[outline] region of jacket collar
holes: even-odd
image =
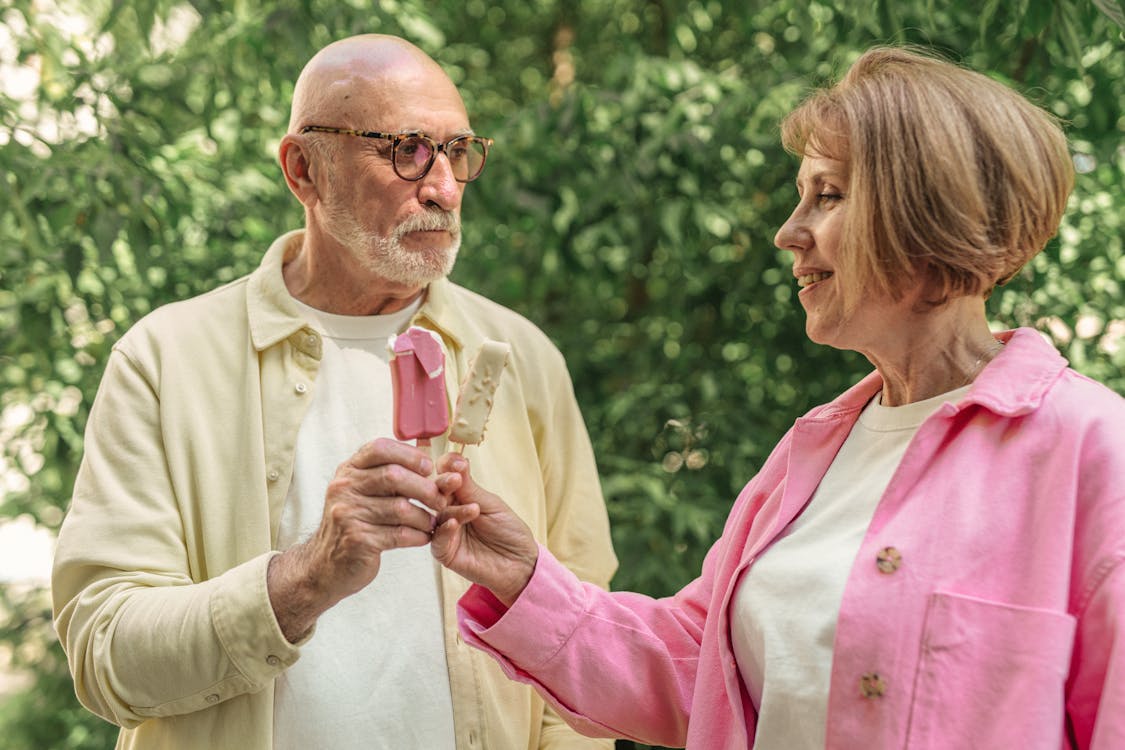
[[[980,373],[967,394],[954,408],[954,413],[974,404],[982,406],[1001,416],[1012,417],[1024,415],[1038,409],[1053,384],[1067,367],[1067,362],[1039,332],[1029,327],[995,333],[995,338],[1006,344],[1004,348]],[[801,420],[832,419],[853,415],[862,409],[883,386],[880,374],[875,370],[830,403],[812,410]]]
[[[446,278],[441,278],[429,284],[423,304],[411,323],[434,330],[459,349],[463,349],[474,337],[465,325],[469,319],[466,313],[458,305],[452,292],[453,284]]]
[[[247,295],[247,309],[252,342],[257,351],[261,351],[290,336],[305,327],[306,323],[295,304],[285,285],[282,272],[285,261],[298,251],[303,235],[303,230],[295,230],[282,235],[271,244],[258,268],[249,277]]]
[[[285,285],[282,270],[285,263],[299,250],[305,230],[294,230],[280,236],[270,245],[260,265],[248,278],[247,309],[252,342],[257,351],[262,351],[304,329],[307,325]],[[465,317],[458,308],[450,291],[451,283],[446,279],[441,279],[428,285],[425,300],[411,324],[421,324],[433,329],[460,346],[470,337],[464,326]]]
[[[1027,414],[1039,408],[1049,390],[1067,368],[1068,363],[1041,333],[1029,327],[997,333],[996,338],[1007,345],[981,372],[959,408],[976,403],[1002,416],[1013,417]]]

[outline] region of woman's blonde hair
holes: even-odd
[[[845,301],[850,309],[872,288],[900,300],[908,278],[925,279],[927,301],[938,305],[957,295],[988,295],[996,284],[1006,282],[1056,234],[1075,177],[1065,137],[1056,119],[1008,87],[981,74],[914,49],[875,47],[860,56],[837,85],[816,91],[782,121],[782,143],[788,151],[802,156],[809,152],[848,163],[847,210],[837,265],[848,280]]]

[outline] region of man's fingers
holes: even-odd
[[[380,526],[372,528],[364,537],[365,541],[361,542],[361,545],[352,549],[351,554],[363,555],[363,548],[380,553],[386,552],[397,548],[420,547],[429,543],[431,536],[428,525],[425,531],[409,526]]]
[[[383,527],[390,535],[390,545],[384,548],[386,549],[410,547],[421,547],[431,542],[431,535],[428,524],[425,531],[414,528],[404,526],[392,527]]]
[[[368,469],[389,464],[395,464],[405,467],[422,476],[429,476],[433,470],[433,462],[426,451],[409,444],[386,438],[380,438],[363,445],[345,462],[357,469]]]
[[[368,536],[372,541],[375,548],[382,552],[398,548],[424,546],[430,542],[433,527],[433,518],[422,512],[422,516],[426,519],[421,528],[414,525],[383,525],[372,527]]]
[[[409,527],[428,534],[433,527],[433,515],[404,496],[371,498],[363,496],[352,496],[345,500],[341,500],[333,504],[330,509],[332,525],[343,530],[352,524],[360,523],[368,527]]]
[[[406,467],[398,464],[388,464],[366,469],[361,469],[348,465],[343,466],[329,485],[328,492],[330,496],[346,496],[365,497],[374,500],[397,497],[407,497],[416,499],[436,512],[440,512],[445,506],[448,500],[435,482],[427,476],[420,475]]]

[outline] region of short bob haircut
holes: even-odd
[[[1065,137],[1057,119],[1001,83],[914,48],[875,47],[860,56],[837,85],[814,92],[781,122],[783,147],[797,155],[813,154],[842,161],[848,165],[847,205],[838,263],[845,279],[845,307],[853,310],[863,295],[878,290],[899,301],[914,278],[923,280],[925,302],[938,306],[956,296],[989,295],[996,284],[1005,283],[1056,234],[1075,176]]]

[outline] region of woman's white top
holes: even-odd
[[[835,629],[846,581],[877,505],[916,430],[926,418],[947,401],[955,401],[969,391],[967,386],[929,399],[897,407],[881,406],[877,394],[861,415],[804,510],[752,564],[736,588],[731,617],[733,644],[740,673],[759,716],[754,746],[759,750],[821,750],[825,747],[827,708]]]

